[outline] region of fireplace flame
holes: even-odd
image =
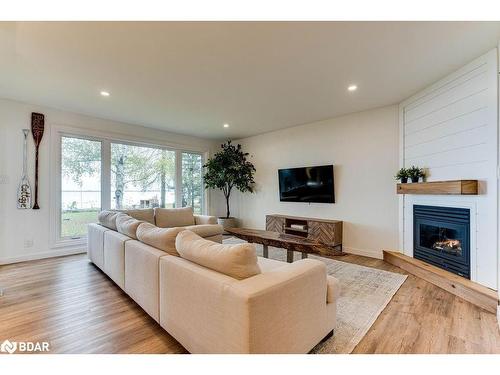
[[[452,239],[445,239],[447,240],[437,241],[433,244],[432,248],[438,250],[456,250],[460,251],[461,249],[461,242],[460,240]]]

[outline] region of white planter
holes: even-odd
[[[237,227],[237,219],[233,217],[227,218],[223,218],[219,217],[218,220],[218,224],[222,225],[225,231],[228,228],[232,228]]]

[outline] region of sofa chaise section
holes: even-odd
[[[243,280],[238,280],[206,268],[178,257],[162,257],[160,264],[160,325],[182,344],[191,353],[307,353],[335,328],[336,302],[327,303],[327,283],[326,266],[320,261],[307,259],[284,265]]]

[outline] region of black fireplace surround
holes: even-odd
[[[420,205],[414,205],[413,210],[414,240],[414,258],[421,260],[466,278],[470,279],[470,209]]]

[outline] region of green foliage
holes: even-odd
[[[101,150],[101,146],[99,142],[84,140],[75,138],[63,137],[61,145],[64,156],[62,159],[62,174],[73,179],[75,183],[81,186],[83,177],[93,175],[100,172]]]
[[[398,180],[404,179],[405,178],[409,178],[407,169],[403,168],[401,168],[397,173],[395,176],[395,179]]]
[[[206,170],[204,177],[205,188],[221,189],[226,199],[227,218],[230,218],[229,200],[232,189],[235,188],[242,192],[253,192],[255,167],[247,158],[249,154],[242,151],[240,144],[234,146],[230,140],[221,145],[222,150],[215,154],[212,158],[208,160],[204,167]]]
[[[412,179],[417,179],[421,177],[425,177],[425,173],[424,169],[414,166],[413,166],[408,169],[407,170],[408,177]]]

